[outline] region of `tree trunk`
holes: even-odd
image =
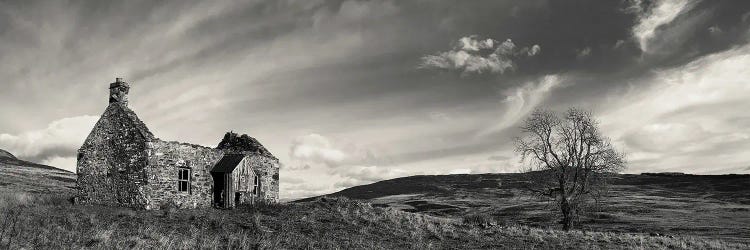
[[[563,230],[565,231],[569,231],[572,227],[572,219],[573,215],[572,214],[572,210],[568,201],[566,198],[563,198],[561,202],[561,210],[563,217],[561,223],[563,226]]]

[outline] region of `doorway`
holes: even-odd
[[[223,197],[225,184],[224,181],[224,173],[221,173],[213,172],[212,175],[214,183],[213,190],[213,202],[215,206],[219,207],[223,207],[224,203],[224,201]]]
[[[242,165],[245,156],[241,154],[225,154],[222,158],[210,171],[214,182],[213,193],[213,200],[217,207],[226,208],[231,208],[235,206],[237,197],[235,193],[239,187],[234,179],[233,172],[238,165]]]

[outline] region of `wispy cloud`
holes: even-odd
[[[547,75],[536,80],[527,82],[521,86],[511,89],[506,92],[506,96],[502,103],[504,111],[495,124],[481,131],[480,135],[485,136],[491,133],[497,132],[518,124],[521,120],[543,102],[553,89],[561,86],[564,79],[562,76],[554,75]]]
[[[515,67],[513,59],[519,56],[533,56],[538,54],[541,50],[540,45],[534,45],[530,48],[526,47],[518,49],[511,39],[500,42],[491,38],[481,39],[478,36],[474,35],[460,38],[452,50],[422,57],[419,68],[434,69],[457,70],[467,73],[479,73],[488,72],[501,74]]]
[[[590,47],[585,47],[585,48],[577,50],[577,53],[576,58],[580,60],[581,59],[583,59],[589,56],[589,54],[590,56],[592,51]]]
[[[633,5],[628,9],[635,13],[638,16],[637,23],[633,28],[632,32],[643,52],[652,52],[650,46],[651,40],[655,38],[658,34],[658,29],[662,26],[669,24],[681,14],[690,10],[696,1],[688,0],[659,0],[654,2],[652,7],[646,11],[640,6],[644,3],[640,1],[632,1]]]
[[[526,51],[526,54],[529,56],[534,56],[540,53],[541,53],[541,46],[534,44],[531,48]]]

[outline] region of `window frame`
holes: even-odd
[[[182,167],[182,166],[177,168],[178,172],[177,185],[177,191],[182,193],[185,192],[191,194],[191,169],[187,167]]]
[[[253,173],[253,186],[252,193],[255,197],[256,196],[259,194],[260,184],[260,180],[258,175],[256,174],[258,173]]]

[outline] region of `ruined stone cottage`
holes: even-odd
[[[239,136],[232,132],[227,133],[216,148],[211,148],[192,144],[160,140],[153,135],[147,127],[127,105],[128,101],[129,84],[118,77],[109,87],[109,104],[78,152],[77,163],[77,203],[122,206],[142,209],[214,207],[230,208],[240,204],[246,204],[260,202],[279,202],[279,160],[255,139],[246,135]]]

